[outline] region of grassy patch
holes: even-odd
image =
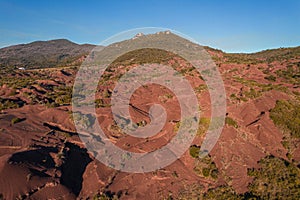
[[[117,58],[111,65],[112,66],[126,65],[125,66],[136,64],[142,65],[140,64],[157,63],[162,63],[167,61],[173,58],[174,56],[174,54],[172,54],[164,50],[151,48],[143,48],[145,49],[140,49],[132,51],[129,52]]]
[[[199,136],[204,134],[208,129],[210,124],[210,119],[208,118],[202,117],[201,119],[200,117],[198,131],[197,130],[197,135],[199,135]]]

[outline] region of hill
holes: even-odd
[[[79,59],[83,56],[87,55],[95,47],[94,45],[86,44],[81,45],[77,44],[65,39],[56,39],[58,40],[42,41],[38,41],[27,44],[23,44],[11,46],[0,49],[0,67],[23,67],[27,69],[40,68],[46,68],[63,66],[71,64]]]

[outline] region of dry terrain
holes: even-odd
[[[51,61],[51,65],[38,67],[39,63],[34,60],[26,61],[25,70],[18,69],[18,65],[23,66],[19,61],[7,60],[0,70],[0,199],[173,199],[300,199],[300,47],[269,50],[252,54],[230,54],[207,47],[205,47],[217,65],[225,85],[227,108],[225,124],[220,138],[212,151],[203,159],[198,158],[198,152],[209,124],[211,114],[209,92],[199,73],[179,56],[167,54],[158,51],[157,55],[150,49],[145,49],[123,57],[109,67],[105,75],[105,80],[99,83],[96,103],[97,119],[106,134],[114,144],[128,151],[137,152],[153,151],[168,143],[178,130],[180,111],[177,97],[168,89],[154,84],[141,87],[135,91],[131,99],[130,115],[137,125],[149,124],[150,120],[147,114],[152,104],[161,104],[167,111],[167,123],[157,135],[144,139],[131,137],[125,134],[116,126],[112,117],[110,106],[111,93],[117,80],[125,71],[134,67],[141,63],[145,57],[163,55],[164,59],[157,61],[170,65],[183,74],[194,88],[198,98],[201,112],[198,134],[190,148],[179,160],[164,168],[150,173],[126,173],[109,168],[95,159],[92,153],[86,150],[78,135],[73,122],[71,100],[73,83],[79,65],[88,54],[77,51],[72,58],[68,57],[64,62]],[[0,60],[6,60],[11,54],[7,53]]]

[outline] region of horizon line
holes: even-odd
[[[295,46],[278,46],[263,48],[251,51],[228,51],[224,50],[221,48],[205,44],[198,44],[204,47],[213,48],[211,49],[222,51],[223,53],[232,54],[253,54],[269,50],[286,49],[291,48],[295,48],[300,47],[300,44]],[[19,45],[25,45],[30,44],[36,42],[45,42],[59,40],[66,40],[70,42],[74,43],[78,45],[87,45],[102,46],[96,44],[85,42],[84,43],[73,41],[73,40],[66,37],[67,38],[51,38],[43,40],[32,40],[28,42],[11,44],[2,46],[0,46],[0,50],[4,48],[6,48]]]

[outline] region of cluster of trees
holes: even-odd
[[[256,168],[248,169],[248,175],[253,177],[253,181],[248,187],[249,191],[243,194],[238,194],[232,187],[228,185],[224,185],[212,188],[205,192],[202,187],[198,187],[192,190],[187,190],[182,192],[183,196],[181,194],[180,199],[190,199],[194,194],[198,194],[200,199],[209,200],[221,200],[225,199],[236,200],[259,200],[264,199],[289,200],[300,199],[300,169],[294,164],[287,161],[283,159],[272,156],[267,156],[259,161],[260,168]]]
[[[277,100],[275,107],[270,111],[270,118],[273,120],[274,124],[290,132],[291,136],[293,137],[300,138],[300,103],[296,101]]]
[[[283,200],[292,199],[300,199],[300,169],[292,163],[282,159],[273,156],[269,156],[259,161],[261,168],[257,169],[248,169],[248,175],[254,177],[253,182],[249,185],[249,189],[250,193],[254,196],[260,197],[260,199],[285,199]]]
[[[19,106],[20,105],[16,102],[12,100],[8,99],[4,99],[0,98],[0,111],[3,110],[13,108],[18,108]]]

